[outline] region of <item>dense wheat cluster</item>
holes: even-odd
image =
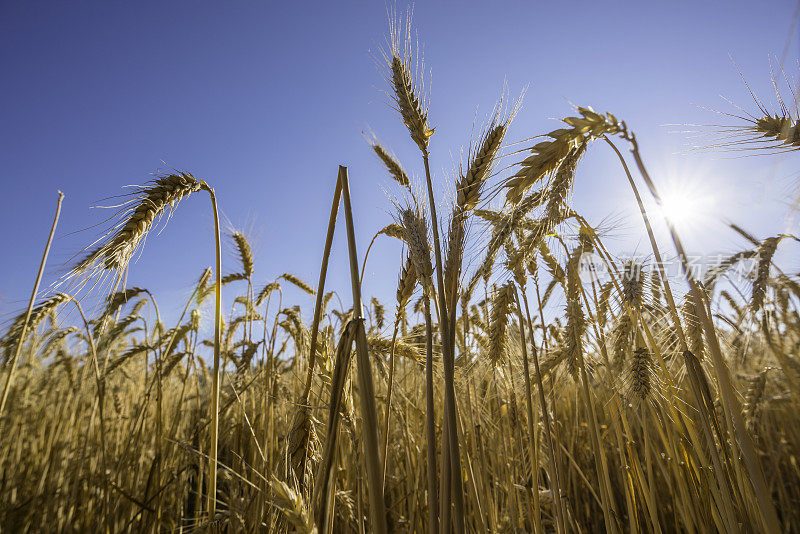
[[[687,267],[667,274],[664,259],[686,260],[680,236],[670,223],[670,241],[656,241],[642,195],[659,201],[657,176],[649,177],[631,125],[585,106],[520,152],[502,149],[519,105],[497,104],[452,181],[455,195],[438,194],[432,184],[429,151],[439,150],[407,23],[393,25],[384,63],[387,90],[420,160],[401,162],[374,138],[369,142],[397,190],[396,214],[374,237],[402,242],[397,274],[384,282],[397,293],[394,303],[361,297],[360,286],[367,259],[356,244],[347,168],[319,180],[336,187],[318,281],[305,281],[290,273],[265,280],[245,232],[220,233],[214,189],[188,173],[163,174],[132,196],[104,237],[89,246],[56,292],[44,293],[8,325],[1,343],[3,397],[0,407],[0,525],[9,532],[611,532],[789,532],[800,528],[800,354],[800,279],[772,262],[779,248],[797,245],[788,233],[759,239],[733,226],[751,245],[698,276]],[[209,193],[216,223],[216,266],[199,266],[186,302],[162,302],[145,288],[124,286],[129,263],[160,216]],[[581,187],[581,156],[591,150],[611,150],[620,160],[619,172],[606,178],[628,183],[641,209],[642,235],[653,249],[646,263],[629,260],[608,249],[596,227],[571,207],[572,192]],[[768,112],[762,117],[738,130],[753,141],[797,149],[796,117]],[[333,233],[346,233],[352,287],[325,287]],[[311,310],[293,304],[291,300],[306,293],[315,299]],[[164,307],[182,312],[174,325],[161,319]],[[732,271],[750,261],[750,270]]]

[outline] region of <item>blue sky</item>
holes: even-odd
[[[362,132],[372,129],[414,176],[421,177],[421,162],[401,123],[386,103],[383,74],[376,62],[388,28],[384,2],[171,1],[165,2],[0,2],[0,179],[3,185],[0,200],[0,319],[17,313],[27,300],[50,223],[58,188],[67,194],[45,284],[55,281],[71,256],[96,237],[96,230],[70,234],[101,221],[103,213],[89,208],[131,184],[141,184],[165,164],[200,175],[216,188],[226,227],[246,230],[255,244],[257,285],[288,271],[315,284],[338,163],[349,165],[361,255],[374,232],[392,221],[387,191],[396,191],[365,142]],[[437,130],[431,144],[433,172],[441,190],[450,188],[462,149],[468,145],[475,123],[484,120],[506,84],[512,98],[529,88],[508,139],[519,141],[559,127],[554,118],[571,115],[570,102],[617,114],[635,131],[656,183],[689,183],[703,193],[709,214],[724,212],[762,238],[783,231],[800,164],[795,154],[779,158],[736,158],[713,152],[692,153],[683,123],[717,124],[721,118],[702,107],[736,111],[720,94],[751,110],[755,109],[731,57],[759,95],[771,104],[770,69],[786,43],[795,3],[785,0],[766,5],[750,2],[417,2],[414,17],[431,83],[430,117]],[[201,269],[213,262],[212,220],[207,198],[196,196],[183,203],[161,235],[152,235],[128,282],[149,287],[166,307],[179,307]],[[609,148],[597,143],[580,165],[575,194],[576,208],[596,223],[611,215],[617,223],[608,243],[620,252],[648,249],[630,191]],[[376,242],[367,270],[364,293],[392,301],[401,251],[396,241]],[[744,245],[713,216],[694,225],[688,245],[697,250],[728,253]],[[345,232],[338,233],[329,284],[349,303]],[[786,72],[797,77],[797,38],[791,40]],[[787,248],[783,260],[796,271],[800,267],[796,251]],[[225,273],[234,268],[234,255],[224,256]]]

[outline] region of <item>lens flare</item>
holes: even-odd
[[[661,212],[673,225],[683,227],[691,227],[702,223],[707,220],[714,210],[715,198],[712,192],[699,181],[683,179],[667,183],[661,193]]]

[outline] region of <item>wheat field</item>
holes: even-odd
[[[128,195],[97,241],[86,246],[61,279],[41,281],[62,203],[56,211],[29,307],[11,321],[0,342],[3,367],[0,407],[0,524],[5,532],[560,532],[796,532],[800,527],[800,279],[772,261],[779,248],[798,246],[791,233],[758,238],[732,223],[729,232],[750,245],[698,274],[691,268],[679,229],[648,203],[660,204],[659,177],[649,175],[634,128],[613,114],[577,106],[556,130],[507,136],[522,101],[503,97],[473,139],[447,193],[435,188],[428,155],[437,147],[427,90],[408,20],[395,17],[381,60],[390,105],[419,159],[402,163],[374,137],[368,140],[393,187],[386,208],[394,215],[373,239],[399,241],[404,259],[383,284],[396,289],[396,300],[386,303],[360,293],[369,248],[357,242],[348,168],[340,167],[320,181],[331,190],[331,215],[315,281],[287,273],[273,280],[260,279],[249,237],[242,231],[222,232],[214,186],[186,171],[168,170]],[[194,285],[175,322],[162,321],[157,293],[125,284],[133,261],[171,217],[181,217],[180,201],[206,202],[215,220],[216,264],[186,276]],[[611,179],[623,181],[640,208],[637,231],[648,248],[646,262],[623,257],[604,243],[603,232],[572,208],[573,189],[581,187],[581,160],[588,151],[612,152],[620,164]],[[800,123],[783,100],[775,113],[757,99],[753,113],[714,133],[709,152],[729,146],[771,154],[800,150]],[[327,275],[334,234],[347,246],[351,287],[328,287]],[[313,308],[302,308],[283,297],[285,289],[313,295]],[[657,241],[653,226],[666,223],[669,239]]]

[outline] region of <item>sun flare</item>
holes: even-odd
[[[661,193],[661,212],[671,223],[677,226],[690,226],[698,224],[708,217],[713,210],[714,198],[712,192],[703,187],[696,181],[681,180],[673,182]]]

